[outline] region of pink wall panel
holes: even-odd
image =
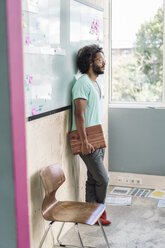
[[[28,211],[27,183],[26,164],[26,150],[25,127],[25,119],[24,96],[23,63],[22,40],[21,7],[21,0],[6,0],[7,18],[7,24],[8,46],[8,59],[9,73],[10,95],[11,114],[12,126],[12,136],[13,158],[14,171],[15,191],[15,204],[16,214],[17,236],[17,248],[30,248],[29,230]]]

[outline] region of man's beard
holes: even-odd
[[[93,62],[93,67],[92,68],[94,73],[98,75],[103,74],[104,74],[104,70],[100,69],[103,68],[99,66],[94,64]]]

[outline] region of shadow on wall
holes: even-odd
[[[69,130],[67,133],[66,131],[66,140],[65,144],[66,144],[65,150],[66,152],[66,156],[68,159],[69,166],[68,167],[66,172],[64,167],[63,169],[64,169],[66,177],[67,177],[66,179],[68,182],[68,178],[73,178],[73,180],[69,180],[70,185],[74,190],[75,191],[74,193],[75,195],[74,200],[79,201],[80,179],[80,159],[78,155],[73,155],[72,152],[70,144],[69,136],[69,132],[71,130],[71,123],[72,109],[71,109],[68,119],[69,126]],[[67,119],[66,118],[65,123],[67,123]],[[67,130],[67,126],[65,127],[66,129],[64,130]],[[61,166],[63,167],[63,165]]]
[[[41,180],[40,176],[40,172],[41,171],[37,172],[32,176],[30,181],[31,193],[31,210],[30,215],[31,213],[32,229],[32,238],[34,241],[37,236],[40,237],[42,232],[41,228],[37,228],[39,227],[43,227],[44,229],[44,224],[43,226],[44,221],[42,217],[42,211],[41,213],[42,207],[42,203],[44,195],[44,191]]]
[[[67,144],[66,155],[67,156],[69,165],[67,169],[63,168],[65,170],[66,180],[69,184],[70,188],[74,189],[74,198],[71,200],[74,200],[79,201],[80,179],[80,166],[79,157],[77,154],[76,156],[72,154],[72,152],[69,139],[69,135],[67,133],[67,139],[66,146]],[[72,180],[69,180],[70,179]]]

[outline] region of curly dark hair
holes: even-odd
[[[89,45],[81,48],[78,52],[77,57],[77,64],[78,68],[82,74],[87,73],[89,71],[90,63],[93,62],[97,55],[97,53],[101,52],[102,53],[104,54],[102,48],[95,44],[91,45]]]

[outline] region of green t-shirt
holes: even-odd
[[[101,124],[101,110],[102,94],[100,97],[97,90],[94,84],[88,76],[87,74],[83,74],[76,82],[73,87],[72,90],[72,131],[77,129],[75,121],[75,117],[74,113],[75,109],[74,102],[75,99],[82,98],[87,100],[87,106],[85,110],[84,117],[85,115],[85,126],[88,127],[96,125]],[[98,88],[100,89],[100,93],[101,93],[101,89],[97,81]]]

